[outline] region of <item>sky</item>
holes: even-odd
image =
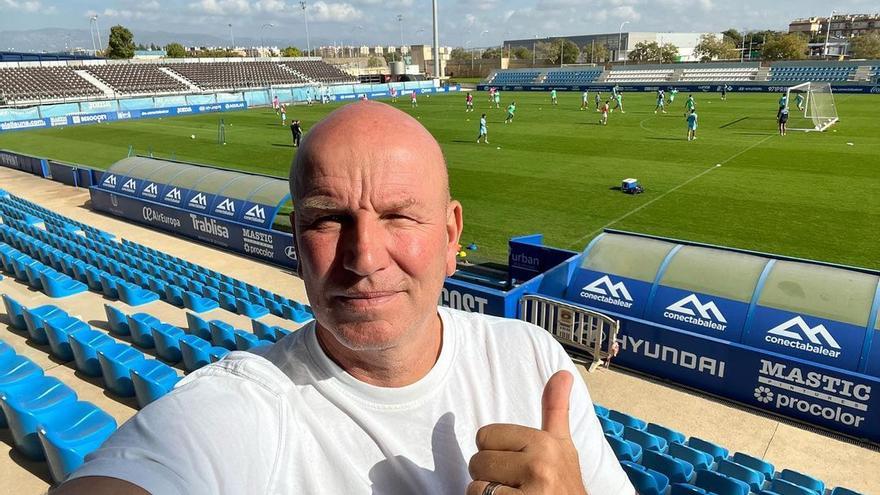
[[[694,32],[719,32],[729,28],[756,30],[761,29],[786,30],[789,21],[797,17],[828,16],[832,10],[849,13],[873,13],[880,10],[878,0],[821,1],[813,0],[439,0],[441,45],[483,47],[499,45],[503,39],[511,39],[599,33],[617,33],[622,22],[629,21],[623,31]],[[89,16],[96,14],[105,37],[111,25],[121,24],[131,29],[138,42],[138,32],[202,33],[228,38],[230,22],[233,36],[242,38],[284,40],[295,46],[306,46],[303,12],[298,1],[272,0],[66,0],[0,0],[0,30],[28,30],[44,28],[89,29]],[[399,45],[402,37],[405,44],[431,43],[431,0],[306,0],[310,37],[313,45],[321,43]]]

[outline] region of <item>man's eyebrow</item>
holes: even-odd
[[[336,210],[340,209],[339,204],[331,198],[327,196],[311,196],[301,200],[298,205],[295,205],[295,208],[302,210],[306,209],[311,210]]]

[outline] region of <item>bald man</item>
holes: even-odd
[[[292,218],[299,268],[316,319],[273,345],[235,353],[186,377],[170,394],[144,408],[91,456],[58,493],[112,494],[261,494],[265,493],[510,495],[517,494],[633,495],[634,491],[604,438],[585,384],[564,350],[546,331],[524,322],[461,312],[436,306],[445,278],[453,273],[462,223],[462,205],[450,198],[446,165],[438,143],[415,119],[387,105],[366,101],[339,108],[311,130],[292,166],[290,184],[296,208]]]

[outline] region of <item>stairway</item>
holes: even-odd
[[[165,67],[159,67],[159,70],[163,72],[171,77],[176,80],[189,87],[190,91],[195,92],[200,92],[203,90],[187,79],[173,71],[172,69]]]
[[[871,70],[870,66],[858,66],[857,70],[853,74],[851,80],[855,82],[863,82],[871,80]]]
[[[769,80],[770,67],[759,67],[757,72],[754,78],[755,81],[765,81]]]
[[[282,64],[278,64],[282,69],[292,73],[304,79],[312,84],[317,84],[321,85],[323,84],[294,69],[286,65]]]
[[[101,90],[107,98],[116,98],[116,93],[114,89],[103,82],[95,76],[85,70],[74,70],[75,73],[95,86]]]
[[[669,77],[668,81],[671,82],[677,82],[681,80],[683,73],[684,69],[680,68],[675,68],[672,73]]]

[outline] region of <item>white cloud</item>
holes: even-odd
[[[319,22],[347,22],[357,20],[363,17],[363,12],[352,5],[348,3],[327,3],[323,1],[319,1],[308,4],[308,9],[309,19]]]
[[[251,10],[251,6],[249,0],[201,0],[189,4],[189,9],[193,11],[209,15],[218,16],[234,16],[248,14]]]
[[[48,6],[50,7],[43,6],[42,2],[37,0],[26,0],[22,1],[18,0],[0,0],[0,4],[11,9],[28,13],[38,13],[36,12],[47,14],[54,13],[57,9],[53,6]]]

